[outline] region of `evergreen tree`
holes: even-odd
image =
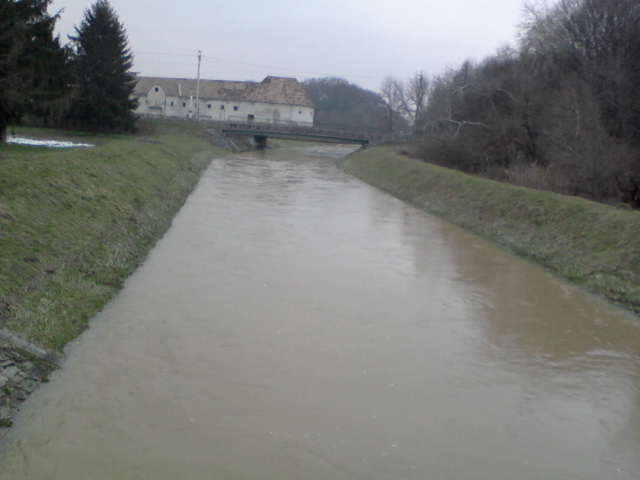
[[[133,131],[135,127],[135,116],[133,112],[136,107],[136,100],[131,99],[136,81],[135,74],[131,73],[133,57],[128,45],[127,35],[115,12],[107,0],[98,0],[85,13],[84,19],[76,30],[76,37],[69,37],[73,42],[75,53],[76,88],[67,119],[74,125],[87,130],[104,132],[111,131]]]
[[[42,119],[45,126],[59,123],[67,109],[73,85],[73,75],[72,54],[70,47],[61,47],[59,37],[54,36],[53,24],[41,24],[35,26],[33,38],[26,49],[26,53],[33,58],[32,67],[32,81],[33,89],[31,95],[30,102],[26,107],[26,114]]]
[[[0,143],[5,141],[7,127],[19,121],[25,110],[37,100],[35,96],[44,89],[49,79],[37,72],[37,65],[55,49],[55,45],[50,44],[51,49],[44,56],[38,55],[43,52],[33,47],[45,32],[53,40],[53,30],[57,17],[48,16],[47,9],[52,0],[0,0]]]

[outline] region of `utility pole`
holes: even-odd
[[[416,133],[419,126],[420,118],[425,98],[424,76],[422,71],[418,76],[418,88],[416,94],[416,109],[414,121],[414,134]]]
[[[197,77],[197,81],[196,102],[196,113],[195,117],[197,121],[199,117],[199,92],[200,74],[201,52],[202,51],[198,51],[198,62]]]

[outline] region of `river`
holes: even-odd
[[[92,327],[67,349],[68,361],[27,402],[3,446],[1,480],[199,480],[209,479],[286,480],[309,479],[530,480],[635,480],[640,478],[640,323],[633,317],[470,234],[423,213],[341,172],[333,162],[353,149],[345,146],[319,146],[236,154],[214,160],[167,233],[122,291],[92,322]]]

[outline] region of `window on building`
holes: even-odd
[[[299,111],[299,114],[302,114],[302,111]]]
[[[234,106],[233,108],[235,112],[236,111],[238,110],[238,106]]]
[[[186,107],[186,103],[183,102],[182,105],[184,107]]]
[[[222,104],[220,107],[221,110],[224,110],[225,108],[224,104],[223,106]]]
[[[210,109],[212,108],[212,105],[211,104],[207,104],[207,108]]]
[[[155,87],[154,91],[155,89],[155,92],[159,92],[159,87]]]
[[[170,104],[172,106],[174,106],[174,101],[171,101]]]

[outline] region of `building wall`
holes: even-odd
[[[199,98],[199,118],[220,121],[239,121],[243,122],[252,121],[263,123],[292,123],[311,126],[313,123],[314,111],[313,107],[255,102],[243,102],[225,101],[203,98]],[[195,118],[196,108],[196,98],[191,96],[179,97],[166,95],[161,87],[152,87],[146,95],[138,96],[138,106],[136,110],[138,114],[188,118]],[[253,114],[253,119],[249,118]]]

